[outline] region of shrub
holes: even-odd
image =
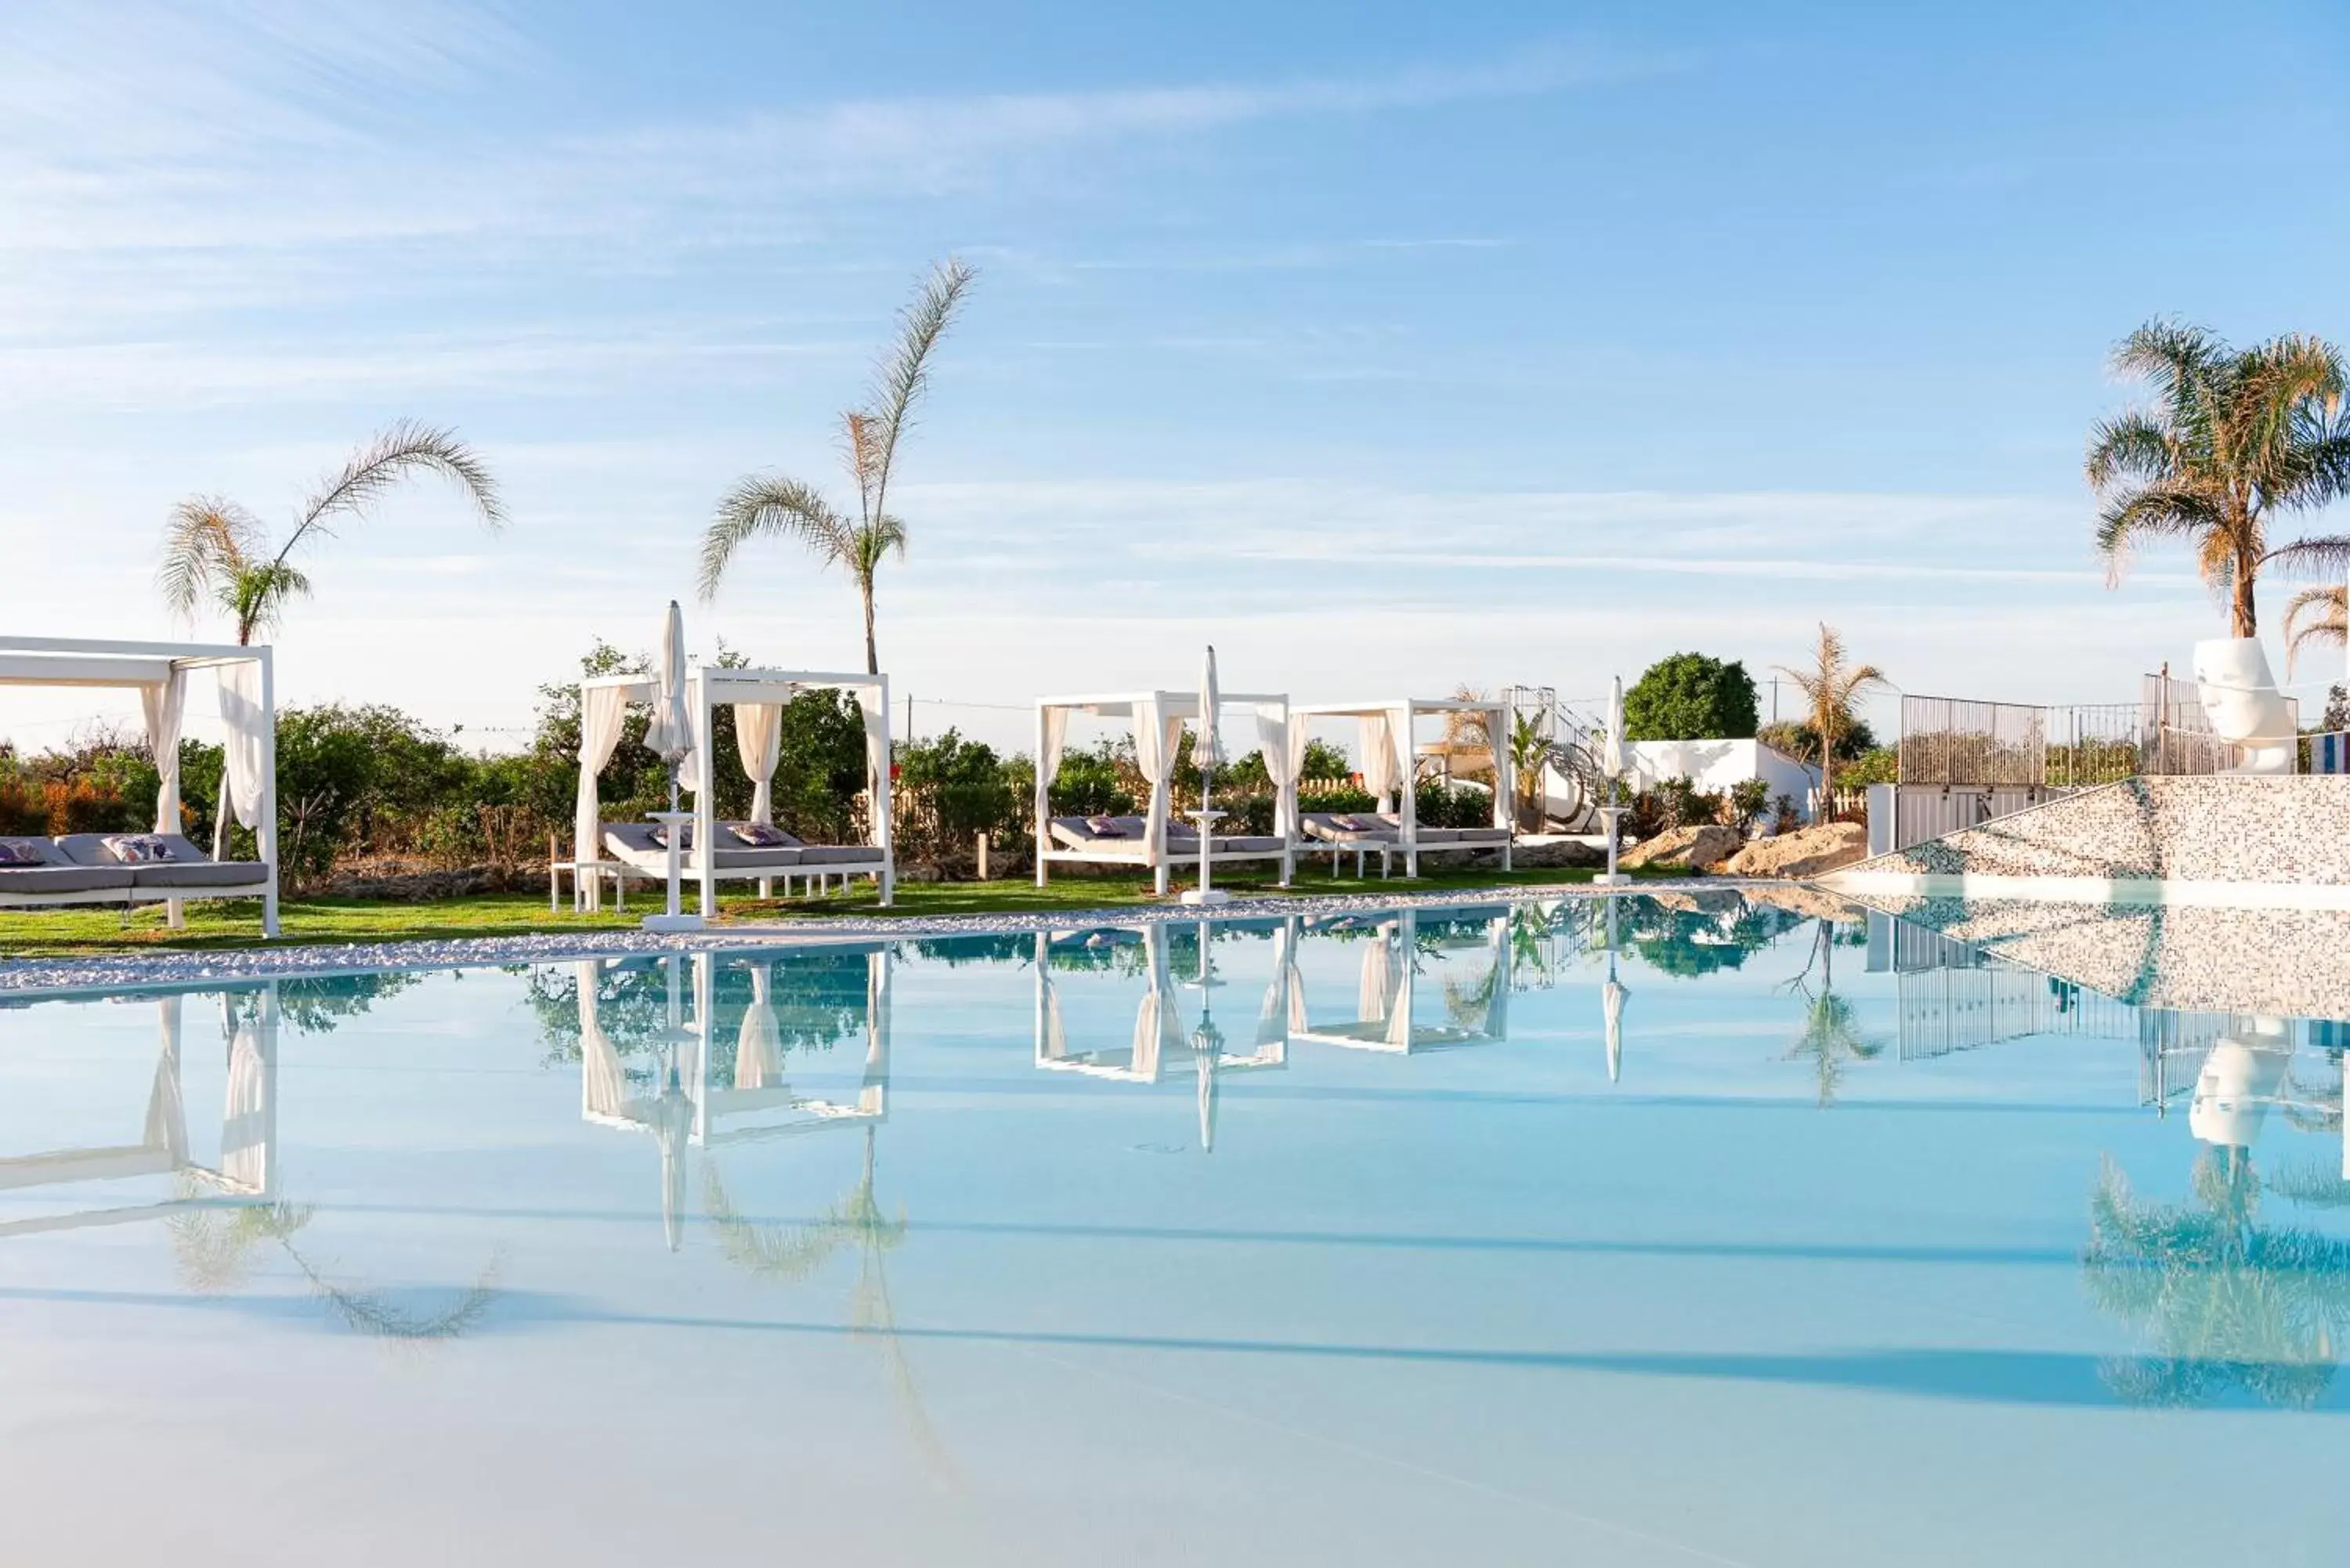
[[[1629,820],[1634,835],[1643,838],[1684,826],[1720,823],[1725,819],[1729,808],[1721,793],[1699,791],[1687,776],[1669,778],[1634,795]]]
[[[1729,792],[1728,804],[1732,824],[1742,835],[1751,832],[1755,822],[1769,806],[1771,794],[1767,783],[1759,777],[1739,781]]]
[[[1783,721],[1762,727],[1753,737],[1786,755],[1816,763],[1820,751],[1818,732],[1809,722]],[[1839,740],[1835,755],[1839,763],[1851,763],[1877,747],[1873,732],[1866,721],[1856,719],[1852,726]]]
[[[1139,809],[1137,794],[1129,785],[1114,747],[1107,741],[1090,750],[1066,752],[1048,794],[1054,815],[1132,815]]]
[[[1625,737],[1638,742],[1754,737],[1758,712],[1754,682],[1740,661],[1722,661],[1697,652],[1675,653],[1653,664],[1624,695]]]

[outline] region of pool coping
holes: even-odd
[[[56,959],[0,960],[0,1002],[295,979],[324,979],[403,971],[446,970],[709,950],[838,946],[890,940],[1284,916],[1453,908],[1554,898],[1725,891],[1790,885],[1779,878],[1695,877],[1648,880],[1619,888],[1586,882],[1391,893],[1239,898],[1209,910],[1171,904],[1127,905],[1031,912],[894,917],[835,916],[779,924],[728,926],[699,933],[662,934],[626,929],[398,941],[326,943],[192,950],[175,950]]]

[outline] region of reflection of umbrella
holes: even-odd
[[[668,607],[658,652],[653,713],[645,736],[645,744],[670,767],[672,810],[676,804],[679,766],[692,751],[693,740],[685,693],[685,653],[681,610],[674,599]]]
[[[1611,1083],[1620,1081],[1622,1049],[1622,1012],[1627,992],[1616,977],[1612,969],[1602,989],[1607,1075]]]

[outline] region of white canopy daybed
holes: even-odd
[[[687,706],[696,744],[680,772],[695,802],[695,819],[684,857],[686,874],[700,884],[700,911],[705,919],[716,914],[716,880],[756,879],[764,897],[776,878],[815,880],[871,876],[886,908],[895,896],[889,783],[891,754],[887,676],[697,666],[687,670]],[[851,690],[858,699],[865,727],[870,809],[867,846],[720,846],[708,853],[722,825],[716,821],[711,715],[721,703],[733,706],[740,763],[754,787],[751,823],[773,826],[772,781],[779,758],[782,706],[803,691]],[[604,823],[597,793],[597,777],[619,745],[628,705],[655,701],[659,681],[650,674],[594,677],[581,682],[581,744],[573,858],[550,864],[550,908],[558,900],[562,873],[572,875],[575,909],[598,908],[605,877],[624,898],[626,879],[661,880],[666,877],[665,854],[645,825]]]
[[[1366,702],[1305,704],[1292,709],[1292,741],[1297,765],[1302,763],[1311,724],[1317,720],[1356,719],[1364,788],[1374,797],[1377,824],[1347,826],[1299,817],[1300,830],[1318,840],[1310,847],[1332,852],[1334,872],[1340,852],[1371,853],[1403,855],[1407,877],[1417,877],[1420,854],[1498,849],[1503,869],[1509,869],[1515,826],[1508,741],[1512,721],[1511,705],[1504,700],[1404,698]],[[1417,723],[1424,715],[1482,714],[1492,745],[1495,781],[1492,827],[1454,829],[1421,827],[1416,817]]]
[[[261,898],[265,936],[279,936],[273,664],[266,646],[211,645],[36,638],[0,638],[0,686],[132,689],[140,694],[147,736],[161,779],[152,835],[75,834],[54,839],[23,836],[10,841],[36,860],[0,868],[0,909],[165,902],[172,925],[182,924],[181,901],[189,898]],[[190,675],[208,668],[215,672],[224,741],[223,797],[211,856],[182,836],[179,747]],[[256,835],[258,860],[230,863],[220,858],[230,816]]]
[[[1197,862],[1201,850],[1193,829],[1170,822],[1171,786],[1184,724],[1200,717],[1200,694],[1194,691],[1155,691],[1037,699],[1037,762],[1035,790],[1035,883],[1045,887],[1051,862],[1150,868],[1159,895],[1170,892],[1171,867]],[[1130,721],[1139,766],[1151,789],[1146,811],[1138,820],[1053,817],[1049,790],[1059,771],[1068,722],[1073,714]],[[1290,882],[1295,845],[1295,758],[1303,753],[1296,743],[1286,694],[1221,693],[1221,706],[1253,709],[1263,757],[1275,790],[1274,832],[1270,836],[1216,835],[1209,848],[1211,864],[1271,859],[1280,862],[1282,885]]]

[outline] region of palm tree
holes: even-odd
[[[1822,772],[1821,796],[1823,816],[1833,815],[1833,761],[1836,747],[1855,728],[1854,701],[1864,693],[1888,684],[1881,670],[1873,665],[1849,666],[1842,639],[1832,628],[1821,623],[1813,669],[1803,670],[1782,665],[1778,670],[1791,679],[1809,705],[1809,722],[1819,739]]]
[[[2320,508],[2350,488],[2350,419],[2344,418],[2345,367],[2339,351],[2319,338],[2289,334],[2240,351],[2201,327],[2157,319],[2139,327],[2116,347],[2111,364],[2116,372],[2150,384],[2156,407],[2126,412],[2093,427],[2085,473],[2102,502],[2095,541],[2117,582],[2131,545],[2140,538],[2183,538],[2196,549],[2199,574],[2215,590],[2229,594],[2233,636],[2246,639],[2258,635],[2254,587],[2261,567],[2272,560],[2288,568],[2338,573],[2350,562],[2350,538],[2311,539],[2272,550],[2268,538],[2271,514]]]
[[[2308,588],[2298,593],[2287,603],[2285,621],[2289,675],[2303,645],[2314,643],[2340,646],[2345,641],[2345,626],[2349,624],[2350,589],[2341,585]]]
[[[385,429],[304,500],[292,530],[273,551],[260,520],[225,497],[194,495],[177,504],[167,527],[159,582],[167,605],[175,615],[191,618],[207,598],[233,618],[238,644],[248,645],[255,633],[278,625],[286,603],[311,593],[311,580],[292,558],[312,538],[330,537],[336,519],[368,517],[386,493],[414,473],[437,473],[459,486],[492,532],[503,526],[507,517],[494,482],[483,459],[450,431],[400,420]]]
[[[706,602],[714,598],[737,548],[753,537],[771,535],[797,538],[824,562],[849,571],[861,597],[868,674],[879,673],[875,634],[874,578],[881,561],[893,553],[902,559],[908,544],[905,524],[887,512],[887,497],[899,444],[928,385],[930,355],[950,325],[976,272],[957,258],[935,265],[914,300],[900,314],[898,339],[879,368],[868,406],[843,413],[845,452],[858,496],[854,518],[835,512],[815,485],[775,473],[751,474],[739,481],[722,501],[703,537],[699,575],[700,596]]]

